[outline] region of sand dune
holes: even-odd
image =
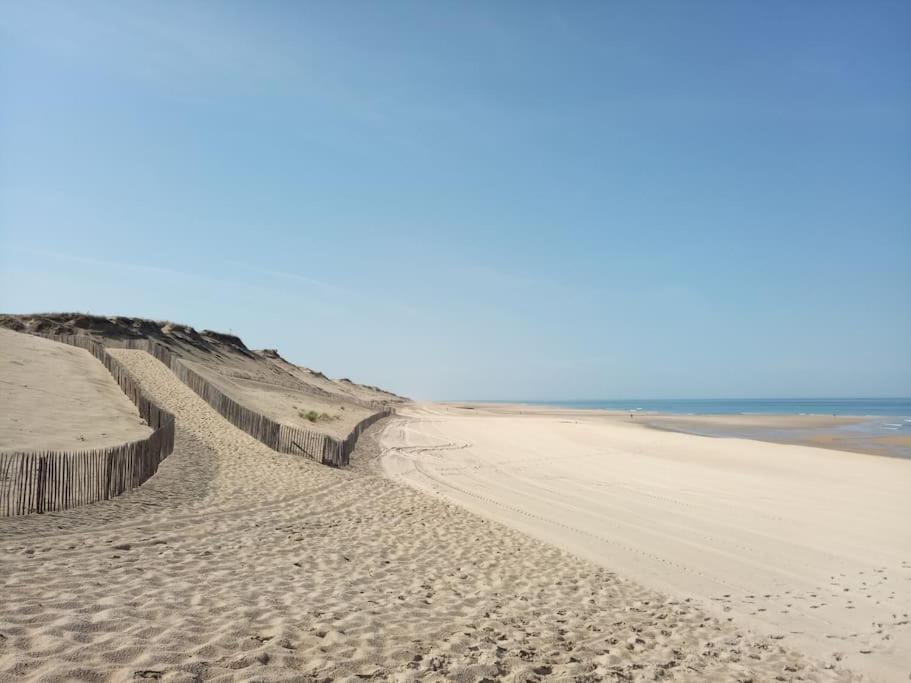
[[[674,596],[697,599],[710,612],[834,664],[846,664],[879,680],[908,680],[911,669],[911,531],[911,461],[735,439],[714,439],[655,430],[615,418],[537,409],[527,416],[505,408],[465,410],[455,407],[431,406],[413,409],[383,432],[384,469],[390,477],[456,502],[473,511],[561,547]]]
[[[374,474],[370,457],[378,453],[371,432],[362,437],[356,466],[343,472],[275,453],[225,422],[156,360],[141,351],[113,352],[137,375],[154,398],[178,416],[177,447],[155,476],[140,488],[117,499],[64,512],[0,520],[0,679],[29,680],[305,680],[654,680],[856,680],[837,663],[828,669],[774,639],[745,636],[731,622],[714,618],[687,600],[666,596],[556,548]]]
[[[287,361],[274,349],[259,351],[249,349],[239,337],[175,323],[117,316],[111,317],[59,313],[55,314],[0,315],[0,329],[7,327],[18,331],[45,334],[87,334],[116,347],[118,340],[147,339],[164,346],[178,354],[186,365],[206,378],[233,399],[281,423],[342,438],[348,435],[355,425],[385,405],[402,403],[407,400],[389,392],[345,379],[333,380],[318,372],[297,366]]]
[[[45,339],[0,328],[0,366],[2,373],[0,380],[0,449],[9,451],[54,450],[79,450],[117,445],[147,437],[152,431],[141,419],[137,410],[103,366],[86,351]]]

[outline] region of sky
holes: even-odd
[[[418,398],[542,400],[719,397],[909,396],[911,384],[911,2],[231,2],[32,2],[0,4],[0,312],[73,311],[154,318],[239,334],[251,348],[276,348],[293,362]]]

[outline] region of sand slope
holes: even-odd
[[[540,542],[374,474],[366,462],[344,472],[271,451],[227,423],[147,353],[115,352],[136,374],[158,402],[178,416],[176,449],[152,479],[135,491],[117,499],[71,511],[0,521],[0,680],[121,680],[159,677],[165,680],[456,680],[654,680],[855,680],[847,670],[825,669],[769,638],[751,639],[683,600],[669,598]],[[374,448],[370,432],[363,437],[357,456],[363,461]]]
[[[251,351],[238,336],[167,322],[118,316],[107,317],[70,313],[0,315],[0,327],[42,334],[88,334],[110,346],[121,340],[146,339],[162,345],[177,353],[190,368],[202,375],[234,400],[281,423],[327,434],[337,438],[345,438],[355,425],[384,406],[406,403],[406,399],[376,387],[354,383],[346,379],[333,380],[318,372],[294,365],[281,357],[277,350]]]
[[[48,450],[79,450],[117,445],[147,437],[152,431],[140,417],[136,408],[124,394],[104,366],[84,350],[37,337],[0,328],[0,449],[9,451]]]
[[[240,367],[236,364],[222,361],[211,363],[183,360],[186,365],[207,379],[226,394],[243,405],[280,423],[330,435],[337,438],[345,438],[357,423],[374,413],[377,409],[350,402],[345,398],[310,390],[303,385],[295,385],[280,377],[273,377],[260,366],[249,362]],[[320,416],[315,422],[304,417],[311,410]]]
[[[735,439],[714,439],[655,430],[616,419],[536,411],[534,415],[431,406],[415,410],[383,433],[384,470],[395,479],[441,495],[483,515],[557,545],[672,595],[697,599],[713,613],[749,627],[830,662],[841,662],[882,680],[908,680],[911,669],[911,461]]]

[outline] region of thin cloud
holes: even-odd
[[[211,279],[196,274],[158,266],[106,260],[45,250],[33,249],[20,249],[19,251],[37,256],[99,267],[114,268],[136,272],[152,273],[162,275],[186,277],[200,279]]]
[[[349,296],[360,296],[359,292],[343,288],[333,284],[304,276],[299,274],[280,270],[262,268],[250,265],[246,263],[234,260],[224,261],[225,265],[243,268],[249,271],[276,278],[291,280],[299,282],[323,289],[326,291]]]
[[[243,268],[251,272],[266,276],[298,282],[312,287],[316,287],[349,301],[354,300],[361,301],[370,300],[375,307],[382,306],[390,307],[411,315],[420,315],[419,309],[407,303],[388,299],[375,299],[375,291],[367,291],[342,287],[337,285],[298,274],[280,270],[263,268],[258,267],[234,260],[224,261],[225,265]]]

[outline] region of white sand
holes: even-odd
[[[911,461],[812,448],[733,439],[714,439],[654,430],[616,418],[538,410],[520,416],[519,409],[430,406],[416,408],[383,432],[384,469],[391,478],[440,495],[486,517],[542,539],[678,598],[694,598],[713,613],[829,662],[841,662],[878,680],[908,680],[911,664]]]
[[[45,681],[161,679],[177,681],[444,680],[768,680],[847,681],[856,679],[839,665],[830,670],[770,638],[752,638],[680,598],[667,597],[591,563],[373,473],[368,456],[377,450],[365,434],[353,470],[332,470],[305,459],[276,454],[224,421],[155,359],[142,352],[116,351],[157,401],[177,415],[177,446],[155,476],[140,488],[117,499],[61,513],[0,520],[0,679]]]
[[[46,450],[78,450],[116,445],[146,437],[152,431],[141,419],[136,408],[125,395],[107,370],[85,350],[37,337],[0,328],[0,449],[9,451]]]

